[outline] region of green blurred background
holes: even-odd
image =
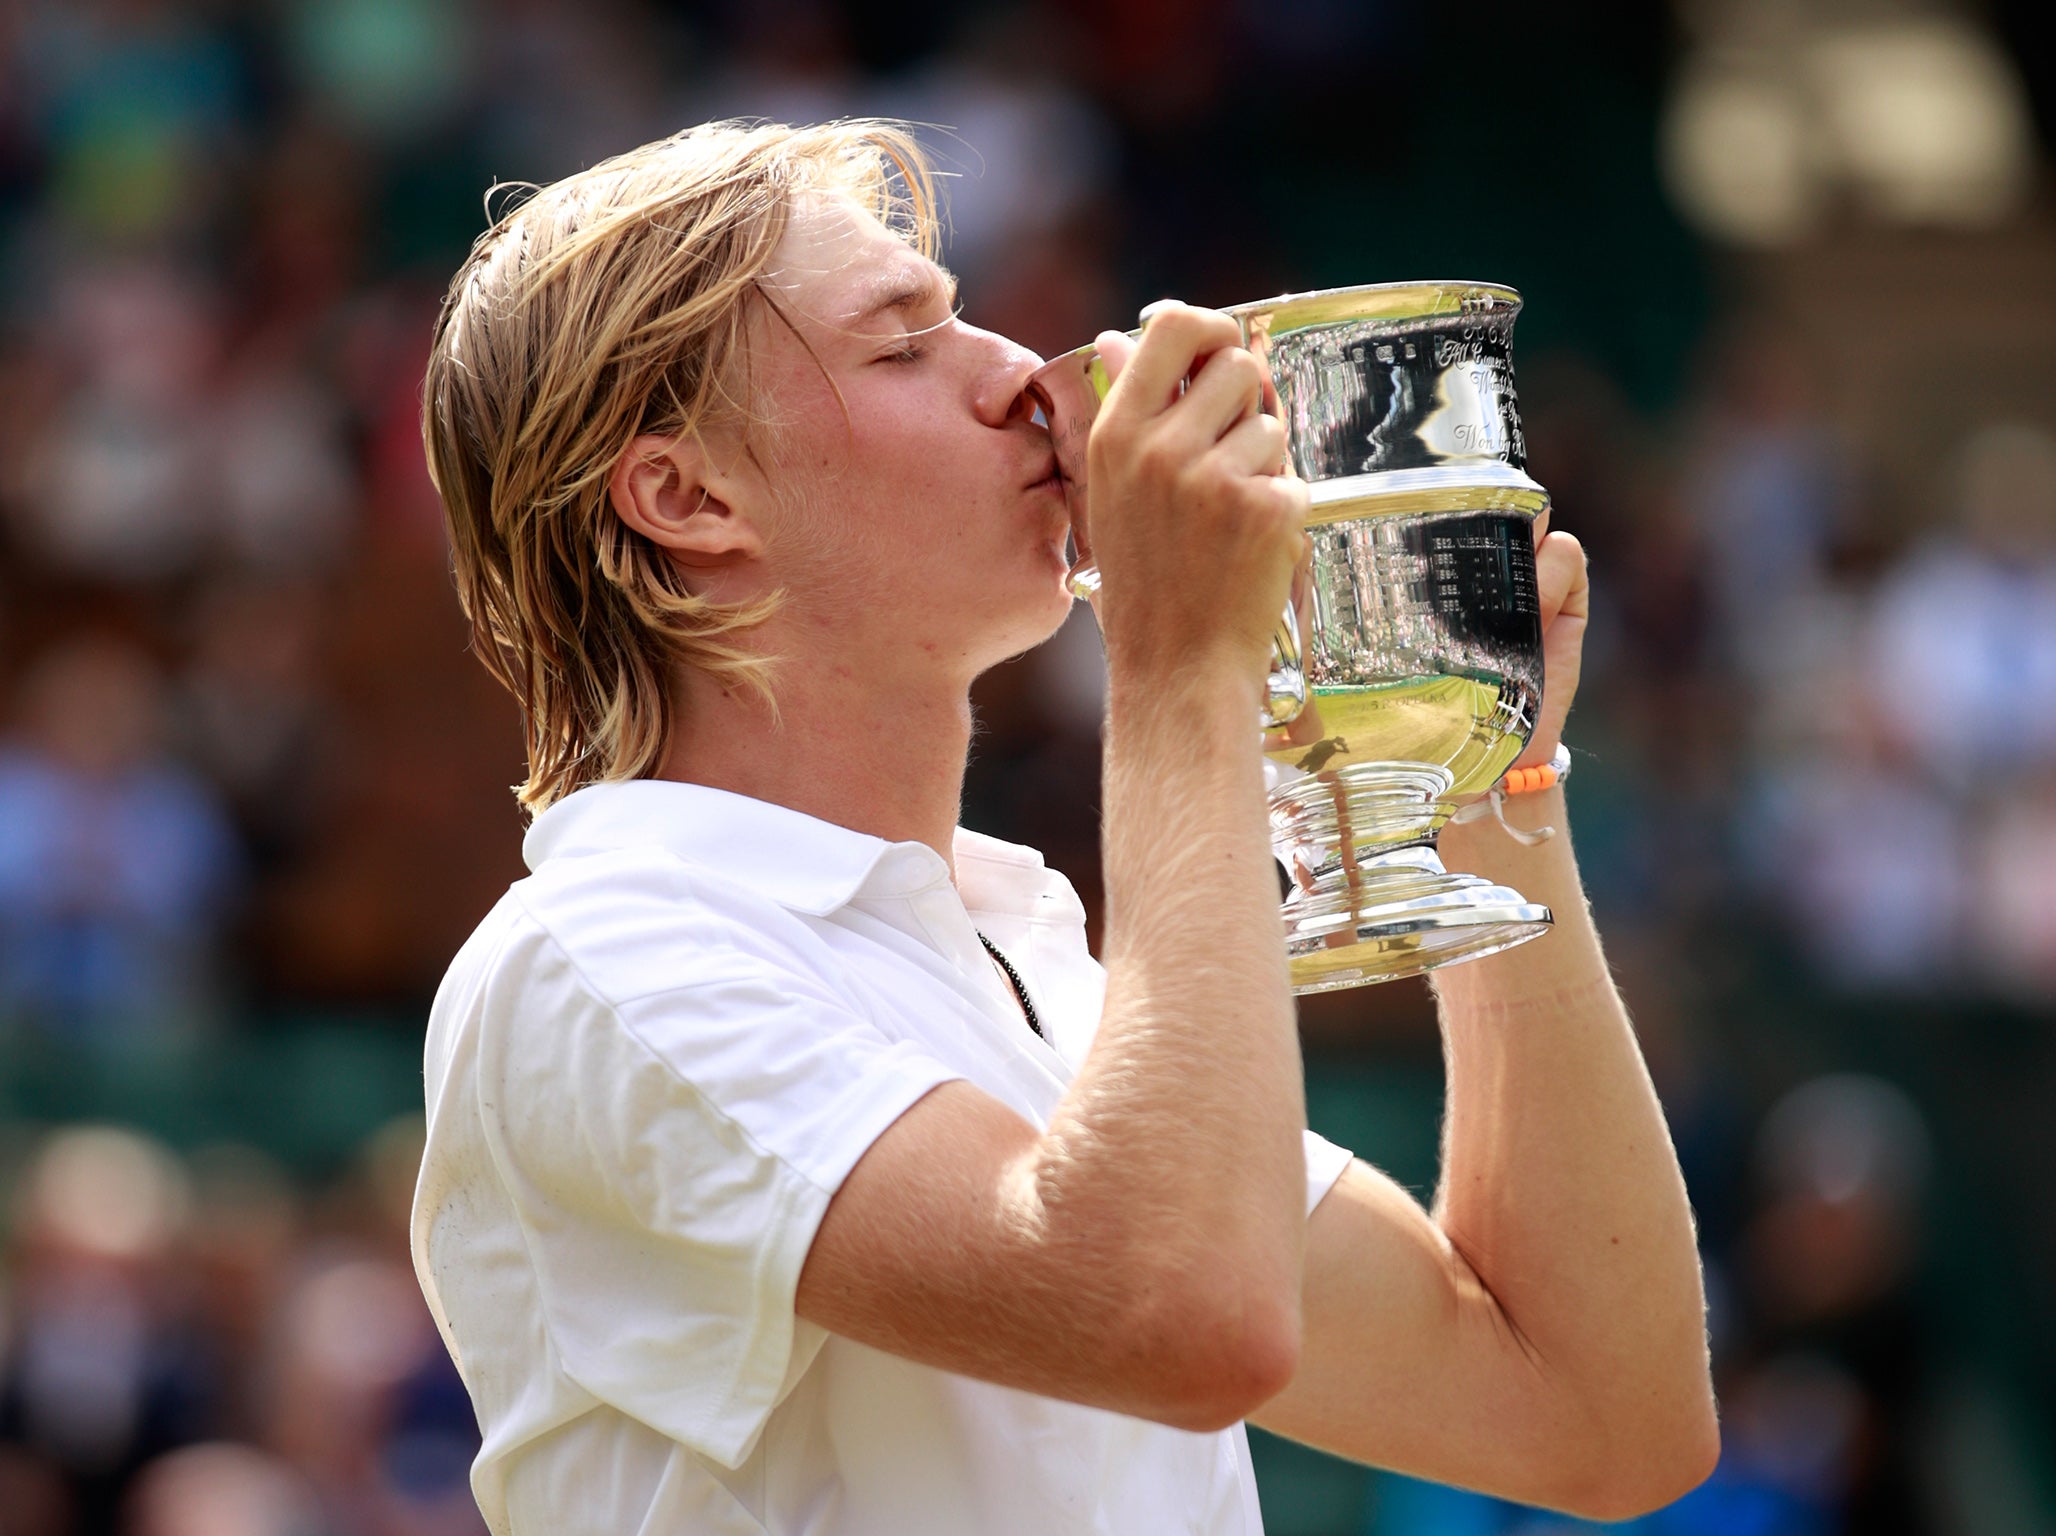
[[[420,1131],[419,1032],[442,965],[519,868],[519,730],[467,650],[418,440],[418,386],[434,309],[498,178],[544,181],[680,126],[718,116],[915,118],[951,176],[951,249],[970,319],[1050,353],[1165,295],[1220,304],[1296,288],[1409,277],[1487,277],[1526,294],[1517,347],[1532,467],[1591,554],[1596,596],[1570,803],[1593,900],[1679,1140],[1707,1257],[1726,1454],[1707,1488],[1636,1525],[1647,1532],[2032,1534],[2056,1529],[2056,865],[2056,36],[2036,0],[1677,0],[1676,5],[1407,7],[1387,0],[743,0],[674,7],[623,0],[9,0],[0,4],[0,1182],[0,1531],[9,1536],[427,1536],[480,1530],[464,1481],[477,1432],[406,1267],[405,1218]],[[966,822],[1044,848],[1097,910],[1098,650],[1083,619],[983,682]],[[1310,1000],[1303,1011],[1313,1123],[1425,1193],[1435,1180],[1442,1064],[1426,990],[1402,984]],[[1273,1536],[1450,1536],[1573,1529],[1559,1518],[1350,1466],[1255,1435]]]

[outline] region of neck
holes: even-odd
[[[797,667],[782,670],[774,683],[779,705],[777,717],[753,694],[725,691],[697,675],[681,687],[678,728],[656,775],[744,794],[887,840],[925,842],[954,870],[953,847],[971,731],[968,688],[864,687],[848,667],[811,671],[803,677]]]

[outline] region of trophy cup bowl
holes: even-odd
[[[1532,732],[1543,691],[1543,660],[1534,557],[1534,520],[1548,508],[1547,491],[1528,476],[1509,347],[1520,295],[1499,284],[1447,281],[1371,285],[1282,296],[1226,309],[1270,374],[1265,404],[1286,424],[1288,469],[1310,483],[1311,575],[1284,616],[1264,720],[1273,847],[1292,880],[1283,909],[1293,991],[1302,994],[1380,982],[1505,949],[1547,931],[1552,915],[1507,887],[1442,867],[1434,840],[1451,815],[1486,792],[1519,755]],[[1074,592],[1095,589],[1085,477],[1088,429],[1112,382],[1093,346],[1054,358],[1028,384],[1048,423],[1074,521]],[[1303,699],[1278,697],[1279,667],[1287,667]]]

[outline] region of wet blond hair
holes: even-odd
[[[529,774],[515,794],[531,815],[584,784],[648,777],[680,722],[672,677],[691,667],[769,699],[770,659],[742,642],[777,607],[777,593],[749,604],[719,604],[691,592],[664,551],[613,513],[608,486],[623,450],[640,433],[685,438],[722,419],[763,426],[751,403],[746,340],[749,316],[798,198],[821,191],[850,195],[926,256],[935,254],[936,226],[932,172],[905,126],[875,119],[808,127],[722,122],[686,130],[534,191],[481,235],[447,292],[425,379],[424,436],[430,472],[444,504],[457,588],[481,660],[522,706]]]

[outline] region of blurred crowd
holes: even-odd
[[[15,1536],[106,1530],[154,1536],[467,1536],[482,1529],[467,1483],[477,1438],[468,1400],[425,1310],[405,1255],[408,1212],[421,1138],[411,1118],[375,1133],[345,1176],[311,1198],[275,1160],[248,1146],[212,1145],[183,1160],[152,1139],[111,1126],[68,1127],[15,1154],[7,1288],[7,1362],[0,1397],[0,1528]]]
[[[2056,385],[1956,425],[1918,484],[1886,484],[1880,443],[1852,429],[1800,325],[1710,264],[1663,206],[1647,164],[1668,34],[1658,8],[1598,30],[1487,7],[1502,88],[1444,108],[1428,24],[1403,6],[1314,0],[651,3],[623,0],[7,0],[0,17],[0,1160],[10,1194],[0,1286],[0,1532],[8,1536],[393,1536],[477,1530],[462,1478],[476,1430],[406,1268],[404,1213],[419,1106],[368,1104],[356,1157],[298,1162],[253,1131],[197,1137],[73,1121],[122,1111],[38,1088],[125,1063],[285,1037],[320,1013],[408,1057],[442,965],[519,867],[519,731],[465,646],[418,441],[418,384],[435,307],[497,180],[542,180],[710,116],[917,118],[950,177],[950,250],[971,318],[1047,353],[1079,343],[1163,292],[1216,303],[1323,284],[1440,274],[1511,279],[1527,290],[1520,370],[1535,472],[1592,554],[1597,599],[1571,788],[1582,862],[1681,1145],[1708,1253],[1728,1452],[1715,1482],[1646,1529],[1799,1533],[2047,1530],[2056,1387],[2056,1221],[2036,1207],[2056,1049]],[[1083,613],[1052,645],[983,682],[966,822],[1044,848],[1096,907],[1099,652]],[[1559,1531],[1563,1522],[1391,1477],[1349,1482],[1259,1443],[1273,1533]],[[1305,1012],[1315,1062],[1410,1081],[1435,1054],[1427,992],[1403,985],[1326,997]],[[1480,234],[1469,170],[1491,164],[1514,216]]]

